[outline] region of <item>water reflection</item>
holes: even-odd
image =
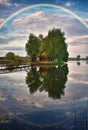
[[[20,70],[26,70],[22,68],[23,69],[17,68],[12,71],[16,73],[8,73],[1,75],[0,76],[0,130],[42,130],[88,130],[88,67],[85,61],[80,61],[81,65],[79,66],[77,65],[77,61],[70,61],[67,68],[67,66],[60,67],[56,66],[51,67],[47,66],[33,67],[29,68],[28,72],[22,71]],[[27,84],[25,84],[25,77],[26,79]],[[54,99],[58,99],[61,98],[60,100],[52,100]],[[69,75],[68,72],[68,66],[69,68]],[[46,97],[48,93],[49,97]],[[30,92],[32,94],[29,94],[29,90]],[[68,76],[68,81],[67,79]],[[65,91],[65,96],[64,94]]]
[[[88,60],[86,60],[86,64],[88,64]]]
[[[32,69],[27,72],[26,83],[28,86],[30,93],[32,94],[38,91],[42,92],[43,91],[48,92],[48,95],[50,98],[57,99],[61,98],[62,95],[64,95],[65,84],[67,80],[68,69],[67,65],[65,65],[61,67],[59,66],[60,67],[56,66],[51,67],[49,66],[40,66],[39,69],[36,67],[32,67],[30,68]]]
[[[77,65],[80,66],[82,64],[79,62],[77,62]]]

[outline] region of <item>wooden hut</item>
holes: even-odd
[[[47,55],[46,51],[43,51],[40,56],[39,59],[40,62],[47,62],[48,61],[47,56]]]

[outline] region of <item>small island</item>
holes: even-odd
[[[47,36],[43,36],[42,34],[39,34],[39,36],[33,35],[35,34],[31,34],[30,33],[29,38],[27,42],[25,47],[26,49],[27,55],[30,59],[31,64],[34,64],[32,63],[37,64],[35,63],[40,64],[61,64],[68,61],[68,55],[69,55],[67,51],[67,45],[65,41],[65,36],[64,38],[65,33],[61,31],[61,30],[57,28],[53,28],[52,30],[49,30]]]

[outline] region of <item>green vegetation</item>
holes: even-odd
[[[41,33],[38,37],[33,34],[30,34],[28,42],[27,42],[25,47],[26,49],[27,54],[30,58],[31,62],[39,61],[42,62],[40,61],[44,62],[42,61],[46,62],[44,61],[48,62],[52,61],[57,63],[62,61],[65,62],[68,60],[67,43],[66,45],[65,40],[64,33],[59,29],[55,29],[55,28],[53,29],[48,31],[48,35],[44,37]]]
[[[8,62],[8,64],[17,66],[24,63],[27,63],[28,59],[27,57],[21,57],[18,55],[16,55],[12,52],[8,52],[5,57]],[[9,63],[9,61],[10,61],[10,62]]]
[[[64,62],[62,61],[58,61],[60,62],[54,61],[55,62],[51,61],[47,62],[49,61],[45,62],[39,62],[39,65],[60,65],[58,66],[63,65],[64,65]]]
[[[81,56],[79,55],[77,55],[76,60],[80,60],[81,58]]]
[[[29,57],[25,56],[27,57],[21,57],[18,55],[16,55],[12,52],[8,52],[5,57],[1,57],[0,60],[0,64],[6,64],[8,66],[19,66],[21,64],[25,64],[29,62]]]
[[[13,60],[14,62],[15,58],[15,54],[12,52],[8,52],[6,55],[6,59],[9,60]]]
[[[82,61],[88,60],[88,59],[87,55],[86,58],[83,58],[79,55],[75,56],[77,57],[69,57],[68,60],[71,61],[78,61],[78,62],[82,60],[84,60]]]
[[[39,56],[40,48],[40,44],[41,40],[33,34],[30,34],[28,42],[26,45],[26,47],[27,55],[30,56],[31,61],[34,62],[32,61],[37,61],[37,57]]]
[[[39,69],[37,72],[37,67],[32,67],[30,68],[32,69],[27,72],[26,83],[28,86],[30,93],[33,94],[38,91],[43,92],[43,91],[47,92],[49,97],[54,99],[58,99],[61,98],[62,95],[64,95],[65,84],[67,80],[68,70],[68,68],[66,64],[62,66],[49,66],[45,65],[47,66],[44,65],[39,67]]]

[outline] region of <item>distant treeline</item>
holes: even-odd
[[[88,60],[88,58],[82,58],[78,59],[73,57],[69,57],[68,60],[69,61],[73,61],[84,60]]]
[[[5,60],[5,57],[0,57],[0,61],[3,60]]]
[[[0,64],[14,65],[16,66],[21,64],[25,64],[29,62],[29,58],[27,56],[23,57],[18,55],[16,55],[12,52],[8,52],[5,57],[0,57]]]

